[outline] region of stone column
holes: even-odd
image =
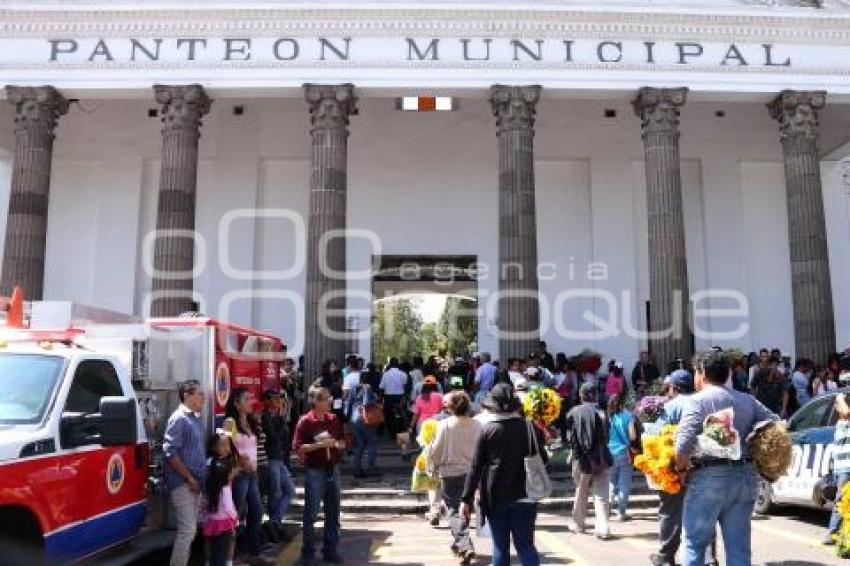
[[[779,124],[784,160],[792,278],[795,344],[796,356],[811,358],[818,364],[825,364],[829,355],[835,352],[836,342],[830,273],[820,170],[819,127],[818,112],[825,104],[826,93],[822,91],[809,92],[784,90],[768,106],[770,114]]]
[[[650,331],[654,333],[650,340],[650,347],[663,373],[667,364],[677,358],[689,359],[693,354],[693,341],[689,318],[689,294],[679,148],[679,113],[687,98],[688,88],[664,89],[645,87],[640,89],[633,103],[634,110],[641,120],[641,132],[644,145],[648,224],[649,275],[650,283]]]
[[[305,376],[308,383],[318,377],[322,362],[330,357],[342,365],[345,353],[346,337],[346,239],[343,233],[346,227],[347,173],[347,145],[349,117],[357,113],[353,84],[330,85],[306,84],[304,90],[310,113],[312,147],[307,250],[307,273],[305,337]]]
[[[161,171],[156,224],[157,236],[154,247],[151,316],[175,316],[192,308],[196,195],[199,138],[202,117],[209,112],[211,102],[202,86],[196,84],[181,86],[154,85],[156,101],[161,104],[162,140]]]
[[[16,106],[14,122],[15,148],[2,269],[2,281],[0,285],[0,293],[8,297],[16,285],[21,286],[27,299],[38,300],[43,298],[44,269],[46,245],[48,205],[54,133],[58,118],[68,112],[69,102],[54,88],[49,86],[35,87],[6,86],[8,101]]]
[[[539,86],[513,86],[493,85],[490,100],[496,120],[499,151],[499,295],[498,306],[499,358],[505,364],[509,358],[525,358],[537,349],[540,336],[537,267],[537,245],[533,143],[534,135],[534,119],[541,90]]]

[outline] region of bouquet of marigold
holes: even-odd
[[[556,420],[560,414],[561,404],[561,400],[558,394],[554,390],[542,387],[537,387],[526,394],[523,400],[523,407],[526,418],[535,421],[541,421],[547,426]]]
[[[644,435],[642,439],[643,452],[634,458],[634,466],[645,474],[651,486],[667,493],[678,493],[682,488],[679,477],[675,470],[675,438],[678,427],[674,425],[665,425],[657,435]]]
[[[638,418],[643,423],[652,423],[656,421],[663,410],[664,405],[667,400],[667,398],[660,396],[647,396],[642,398],[636,403],[634,411]]]
[[[837,542],[836,549],[837,555],[841,558],[850,558],[850,481],[843,486],[840,496],[840,500],[837,504],[837,511],[841,514],[842,520],[837,536]]]

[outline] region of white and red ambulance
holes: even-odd
[[[64,564],[78,562],[136,537],[144,525],[160,527],[166,514],[151,522],[149,508],[164,509],[158,489],[151,490],[152,451],[156,453],[169,413],[177,406],[176,383],[193,377],[203,382],[209,402],[204,410],[209,428],[221,417],[232,387],[247,386],[258,395],[265,388],[279,388],[278,372],[283,346],[276,337],[205,317],[156,319],[140,322],[97,309],[83,309],[69,302],[32,302],[28,328],[0,328],[0,564]]]

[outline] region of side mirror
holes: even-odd
[[[63,413],[61,421],[61,439],[63,447],[71,447],[95,444],[100,444],[104,446],[114,446],[135,444],[137,440],[137,431],[136,418],[137,404],[135,398],[115,397],[103,397],[100,401],[100,412],[92,414],[74,413]]]
[[[109,446],[135,444],[137,440],[137,421],[136,417],[137,405],[135,398],[115,397],[103,397],[100,402],[100,445]]]

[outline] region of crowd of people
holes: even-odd
[[[850,383],[849,357],[833,356],[821,367],[804,358],[793,364],[776,349],[735,355],[715,349],[692,361],[674,360],[662,371],[645,351],[629,374],[620,361],[611,360],[603,370],[601,355],[586,351],[576,356],[551,355],[544,341],[527,359],[510,359],[501,364],[484,351],[466,358],[390,359],[383,368],[352,355],[341,365],[327,359],[315,380],[305,379],[289,358],[282,365],[280,390],[267,390],[260,401],[241,387],[232,390],[223,427],[206,442],[200,420],[204,392],[197,380],[180,384],[181,405],[169,421],[165,438],[166,480],[176,512],[177,532],[171,564],[185,565],[200,521],[209,564],[232,564],[236,555],[248,563],[263,562],[263,544],[289,539],[282,525],[295,492],[292,452],[296,453],[304,487],[301,562],[310,566],[316,559],[315,521],[323,507],[322,559],[340,564],[340,465],[347,460],[354,478],[381,477],[377,456],[381,436],[402,446],[401,457],[410,461],[417,436],[428,474],[439,480],[428,491],[430,524],[438,525],[444,516],[451,530],[450,548],[462,565],[476,559],[470,523],[474,508],[479,529],[488,529],[493,541],[493,565],[509,564],[511,538],[523,566],[540,563],[533,539],[538,499],[529,492],[528,458],[548,459],[552,446],[567,446],[576,495],[569,530],[585,534],[588,497],[593,497],[594,535],[603,541],[611,538],[609,519],[615,508],[618,521],[630,521],[629,500],[634,472],[633,458],[642,451],[641,438],[648,426],[634,412],[635,403],[649,395],[663,399],[663,410],[652,427],[677,424],[676,469],[687,488],[677,493],[660,492],[658,550],[650,558],[654,565],[673,565],[684,535],[685,565],[717,564],[713,532],[721,525],[728,564],[749,564],[749,521],[755,477],[746,452],[732,465],[693,456],[695,440],[707,415],[726,409],[734,410],[734,427],[744,438],[758,421],[786,418],[812,398]],[[524,418],[523,399],[539,388],[556,392],[561,411],[550,427]],[[425,444],[421,440],[426,422],[437,422],[434,437]]]

